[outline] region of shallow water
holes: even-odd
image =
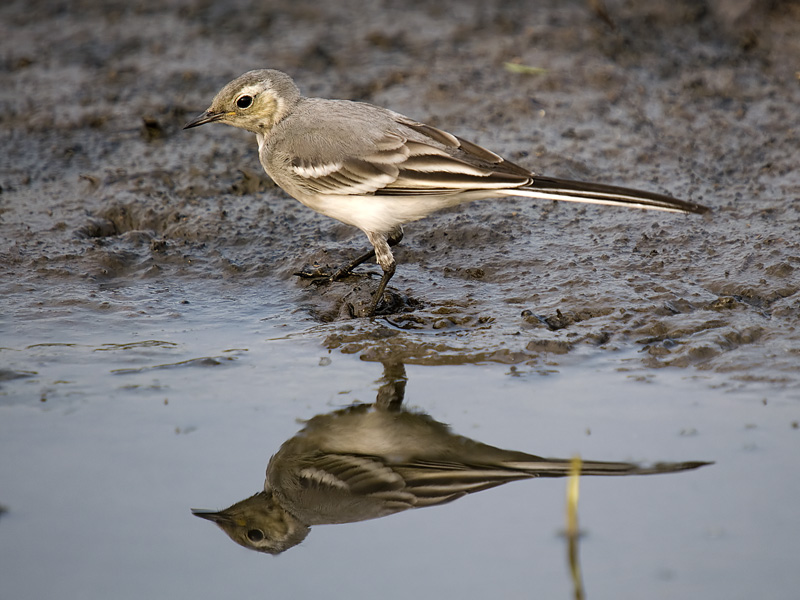
[[[69,305],[58,315],[3,324],[3,364],[20,377],[5,380],[0,391],[0,477],[5,514],[0,519],[0,579],[8,598],[202,596],[271,594],[279,597],[317,595],[323,580],[342,597],[374,597],[442,596],[569,597],[572,590],[566,564],[564,479],[515,482],[447,504],[360,523],[314,527],[304,543],[277,558],[241,549],[211,524],[192,517],[189,508],[222,508],[261,489],[267,459],[302,426],[298,421],[355,402],[374,402],[382,365],[322,348],[318,326],[300,317],[278,299],[263,301],[268,285],[234,290],[185,284],[166,289],[140,285],[96,293],[97,306]],[[562,362],[555,356],[544,369],[488,363],[447,366],[407,366],[406,404],[451,425],[455,432],[492,445],[541,455],[644,462],[706,460],[715,464],[690,472],[627,478],[582,478],[579,509],[581,566],[588,595],[596,597],[753,597],[771,589],[770,597],[790,597],[796,578],[798,516],[793,507],[800,485],[795,476],[798,392],[769,388],[727,391],[728,376],[673,368],[647,370],[631,349],[612,352],[597,350]]]

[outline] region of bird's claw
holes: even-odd
[[[333,275],[327,270],[318,265],[311,266],[307,265],[301,270],[293,273],[293,275],[303,278],[317,280],[332,280]]]
[[[324,268],[319,265],[306,265],[303,269],[294,273],[294,275],[303,278],[310,279],[319,284],[329,282],[340,281],[349,277],[370,277],[371,273],[361,273],[350,270],[345,267],[342,267],[333,271]]]

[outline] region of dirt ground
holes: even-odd
[[[0,311],[15,321],[60,314],[67,300],[105,311],[123,309],[92,300],[93,289],[190,279],[218,281],[227,286],[278,288],[297,306],[299,317],[325,323],[321,340],[328,347],[375,360],[391,355],[410,363],[437,364],[491,360],[538,367],[596,348],[638,347],[644,366],[688,366],[729,373],[733,385],[755,382],[794,387],[800,383],[800,118],[800,6],[797,2],[689,1],[658,3],[607,0],[604,16],[588,1],[345,2],[212,0],[71,2],[55,1],[6,1],[0,9],[0,290]],[[306,264],[339,264],[366,247],[364,234],[306,209],[274,186],[262,171],[251,134],[216,125],[184,132],[182,125],[207,107],[220,86],[249,69],[270,67],[288,71],[307,95],[355,99],[379,104],[470,139],[542,174],[650,189],[706,204],[713,210],[704,217],[516,200],[473,203],[408,225],[391,286],[398,301],[393,314],[373,321],[356,318],[378,281],[376,265],[362,269],[376,274],[319,287],[293,275]]]

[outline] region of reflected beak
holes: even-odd
[[[224,115],[224,113],[219,113],[208,110],[186,124],[183,129],[191,128],[208,123],[216,122],[221,119]]]
[[[229,518],[220,512],[210,510],[202,509],[191,509],[192,514],[198,517],[211,521],[215,523],[226,522],[230,522]]]

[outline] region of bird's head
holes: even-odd
[[[247,72],[226,85],[220,90],[207,110],[185,125],[184,129],[215,122],[225,123],[255,133],[266,134],[276,123],[282,119],[301,98],[301,94],[292,79],[286,74],[276,70],[262,69]]]

